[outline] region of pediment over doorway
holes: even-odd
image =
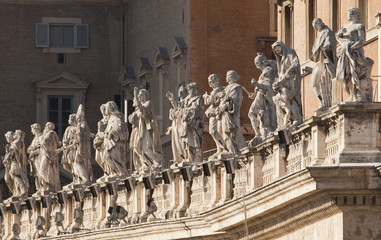
[[[77,76],[73,74],[66,71],[60,71],[58,72],[54,72],[37,79],[33,80],[32,82],[36,87],[41,89],[45,88],[49,88],[70,89],[87,89],[89,85],[88,83],[82,80]]]

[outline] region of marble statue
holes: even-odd
[[[77,125],[76,134],[77,142],[75,159],[74,160],[73,171],[74,177],[75,182],[82,184],[83,183],[87,183],[93,181],[93,175],[91,163],[91,134],[90,129],[85,118],[84,105],[80,104],[77,111],[76,118]]]
[[[184,127],[183,114],[182,114],[185,103],[185,99],[188,94],[185,84],[180,84],[178,91],[178,102],[174,96],[171,92],[167,92],[166,95],[172,105],[172,107],[169,112],[169,118],[172,122],[171,126],[168,128],[167,135],[171,134],[172,149],[173,155],[173,162],[174,162],[172,166],[174,167],[183,162],[185,158],[185,150],[181,140],[180,134],[180,130]]]
[[[364,25],[360,21],[359,16],[360,12],[358,8],[353,7],[348,9],[348,19],[349,23],[347,24],[336,33],[336,38],[340,45],[337,50],[338,59],[336,73],[336,78],[343,83],[345,90],[350,96],[347,102],[371,102],[371,84],[370,73],[374,63],[371,59],[364,56],[364,51],[363,47],[366,40],[366,33]]]
[[[26,171],[26,157],[24,141],[24,133],[20,130],[16,130],[14,134],[10,131],[5,134],[6,139],[8,143],[5,148],[6,148],[6,153],[4,158],[5,174],[5,180],[9,189],[12,193],[14,197],[27,197],[28,194],[29,182]]]
[[[261,142],[275,130],[277,126],[275,105],[272,98],[276,95],[272,87],[274,81],[277,77],[277,68],[275,60],[267,60],[266,56],[262,53],[258,53],[254,61],[256,67],[262,71],[261,75],[259,77],[258,81],[253,78],[251,82],[255,87],[255,90],[253,96],[254,100],[250,108],[248,115],[255,133],[255,137],[250,141],[249,146],[255,146]]]
[[[67,126],[62,139],[62,148],[58,150],[61,152],[62,150],[62,155],[61,162],[63,166],[64,169],[71,173],[73,173],[73,166],[76,153],[76,150],[75,145],[77,145],[76,140],[77,140],[76,135],[77,123],[76,118],[76,114],[70,114],[68,120],[69,126]]]
[[[246,144],[241,131],[240,116],[240,109],[242,102],[243,97],[241,85],[237,83],[239,77],[236,71],[231,70],[226,73],[226,80],[228,84],[225,88],[224,91],[217,94],[217,105],[218,103],[217,119],[221,121],[222,135],[223,138],[229,153],[240,154],[240,150],[246,147]]]
[[[104,145],[105,131],[108,121],[108,116],[106,112],[105,104],[100,105],[100,111],[102,114],[102,119],[98,122],[98,126],[97,133],[95,136],[93,143],[93,146],[95,150],[95,159],[96,161],[103,170],[105,173],[106,171],[106,166],[103,161],[103,156],[105,148]]]
[[[145,89],[138,90],[138,88],[134,88],[134,100],[135,110],[129,117],[129,121],[132,125],[133,131],[132,129],[130,140],[130,148],[133,155],[133,161],[135,169],[135,173],[138,174],[151,172],[159,169],[161,165],[163,157],[162,156],[162,148],[160,140],[160,137],[157,120],[153,104],[149,97],[149,92]]]
[[[126,145],[129,135],[128,129],[125,123],[123,114],[119,112],[118,108],[115,102],[109,101],[102,107],[101,105],[101,111],[103,115],[103,119],[98,123],[98,132],[94,141],[94,148],[97,150],[96,157],[97,162],[101,164],[100,165],[107,176],[111,176],[127,174],[126,159]]]
[[[44,191],[56,192],[61,189],[60,181],[60,177],[58,164],[58,154],[56,151],[60,143],[59,138],[56,132],[54,131],[55,127],[52,122],[47,122],[41,138],[40,159],[40,165],[39,170],[41,178],[42,186]]]
[[[221,120],[217,118],[218,110],[218,106],[217,96],[219,93],[224,91],[224,87],[219,85],[219,79],[217,74],[211,74],[208,78],[208,82],[209,86],[213,89],[210,94],[206,93],[203,96],[205,106],[209,106],[205,112],[205,116],[209,118],[209,133],[213,138],[216,144],[217,150],[216,148],[216,153],[211,156],[212,158],[218,155],[224,151],[228,151],[225,143],[222,137],[222,131]]]
[[[313,20],[312,24],[318,34],[313,46],[311,60],[317,63],[313,71],[311,79],[312,85],[313,90],[319,101],[319,110],[327,110],[332,104],[332,79],[336,77],[336,66],[337,62],[336,51],[336,43],[335,36],[331,29],[323,23],[323,22],[319,17]]]
[[[276,59],[278,72],[278,76],[273,85],[273,90],[277,93],[273,100],[276,106],[277,118],[277,131],[288,128],[290,129],[302,123],[302,114],[301,91],[301,77],[299,60],[295,50],[289,48],[281,41],[276,41],[272,46]]]
[[[61,161],[65,169],[73,174],[73,184],[79,184],[88,183],[93,180],[92,166],[90,161],[91,153],[90,130],[88,125],[85,119],[85,115],[83,106],[81,103],[78,108],[77,114],[71,114],[68,121],[70,125],[67,127],[63,136],[62,143],[63,147],[57,150],[59,151],[63,151],[62,159]]]
[[[204,121],[203,120],[204,110],[201,104],[202,100],[201,96],[197,93],[197,84],[192,82],[192,83],[187,84],[187,90],[188,94],[184,100],[184,105],[182,115],[183,125],[182,123],[183,128],[180,131],[180,135],[184,149],[184,156],[185,162],[183,163],[189,164],[198,163],[202,162],[202,146]]]
[[[42,138],[41,127],[38,123],[35,123],[31,125],[31,132],[33,133],[34,137],[31,144],[30,145],[27,150],[27,152],[29,155],[29,159],[31,175],[35,177],[35,184],[37,192],[39,192],[43,191],[43,187],[42,182],[43,181],[40,170],[41,165],[41,161],[40,154],[42,150],[41,149],[41,142]]]

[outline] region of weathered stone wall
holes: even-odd
[[[0,17],[2,23],[0,27],[2,34],[0,38],[0,50],[2,54],[0,72],[3,89],[0,95],[0,133],[4,134],[8,130],[20,129],[26,132],[26,143],[31,143],[32,137],[30,130],[30,125],[36,122],[36,90],[31,81],[38,79],[54,72],[67,71],[77,76],[90,85],[86,95],[86,117],[92,131],[95,132],[97,128],[97,121],[102,117],[98,107],[103,103],[114,99],[114,94],[120,94],[120,86],[117,80],[120,67],[120,36],[121,6],[119,1],[83,1],[79,3],[47,3],[43,1],[25,1],[18,3],[7,1],[0,1],[1,12]],[[73,18],[81,18],[83,24],[89,24],[89,49],[81,49],[80,53],[65,53],[65,64],[57,64],[57,53],[44,53],[42,48],[35,48],[35,24],[42,22],[42,17]],[[5,137],[0,137],[0,145],[5,147]],[[0,147],[0,154],[4,155],[4,148]]]

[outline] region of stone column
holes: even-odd
[[[252,185],[253,189],[263,186],[263,164],[262,153],[260,152],[255,152],[253,155],[253,161],[250,161],[250,171],[252,172],[251,177]]]
[[[108,209],[106,198],[107,198],[108,193],[105,187],[103,186],[102,190],[101,190],[97,199],[97,203],[98,207],[97,209],[98,213],[97,212],[98,216],[96,222],[96,228],[99,229],[102,227],[102,223],[104,222],[106,218],[106,214]],[[70,219],[70,225],[73,221],[73,215],[74,209],[73,205],[73,201],[74,200],[70,201],[71,205],[70,215],[71,215],[69,219]]]
[[[141,211],[141,200],[142,192],[145,191],[144,186],[142,182],[137,182],[137,184],[133,191],[134,192],[133,197],[133,211],[131,215],[131,223],[138,223],[139,218]]]
[[[311,135],[312,141],[312,161],[313,165],[322,165],[325,159],[325,153],[326,145],[325,141],[326,137],[325,126],[316,125],[311,127],[311,131],[312,137]]]
[[[179,205],[177,209],[176,210],[176,216],[177,218],[184,217],[187,209],[188,209],[189,205],[189,200],[190,194],[189,196],[190,188],[190,182],[186,182],[180,174],[179,183]]]
[[[12,234],[12,213],[9,207],[8,209],[5,204],[3,205],[4,211],[3,222],[3,239],[8,239],[6,238]]]
[[[378,85],[377,83],[378,89],[377,89],[378,91],[377,95],[378,97],[378,102],[381,102],[381,13],[378,13],[376,16],[376,20],[377,24],[376,28],[378,29]]]
[[[170,196],[169,195],[170,200],[170,204],[167,209],[167,218],[173,218],[175,213],[175,211],[178,207],[179,203],[179,192],[180,176],[178,171],[177,173],[175,173],[173,178],[170,183],[169,189],[167,192]]]
[[[221,168],[220,166],[216,166],[215,171],[214,169],[211,173],[211,175],[209,178],[211,185],[211,198],[209,203],[205,208],[205,210],[211,209],[217,205],[221,198]]]
[[[222,165],[220,174],[221,178],[221,198],[219,204],[220,205],[231,199],[232,197],[231,190],[232,192],[232,174],[227,174],[226,171],[225,167]]]
[[[285,175],[286,173],[286,162],[285,164],[286,153],[284,149],[278,144],[274,144],[273,147],[273,156],[275,161],[274,162],[274,180],[275,180]]]

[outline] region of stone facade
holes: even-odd
[[[379,222],[377,216],[381,200],[380,160],[379,139],[381,106],[375,102],[367,104],[349,104],[333,106],[324,116],[311,118],[293,130],[291,143],[285,145],[276,137],[270,138],[237,159],[210,161],[192,167],[177,168],[148,176],[122,178],[71,190],[65,190],[47,195],[33,196],[24,201],[5,201],[0,206],[1,213],[3,217],[2,237],[11,236],[13,223],[21,225],[20,239],[26,238],[35,232],[34,227],[37,217],[41,216],[45,218],[44,230],[47,234],[45,239],[69,239],[73,238],[88,239],[110,239],[126,237],[130,239],[192,239],[196,238],[213,239],[379,239]],[[62,225],[65,230],[74,223],[74,208],[83,210],[83,221],[79,227],[79,232],[57,234],[57,228],[55,222],[57,212],[61,212],[64,218]],[[127,214],[113,219],[113,208],[126,210]],[[359,135],[356,129],[361,129],[362,133],[368,141],[358,141]],[[333,145],[338,146],[328,154],[326,150]],[[364,118],[370,121],[366,124],[361,123]]]
[[[1,81],[2,85],[0,107],[0,132],[4,133],[10,129],[20,129],[26,132],[26,142],[29,143],[33,139],[29,127],[34,122],[44,125],[47,121],[47,96],[74,96],[72,113],[76,111],[80,103],[84,104],[89,124],[92,131],[96,131],[96,124],[101,115],[97,109],[101,103],[114,99],[114,95],[120,95],[120,87],[118,80],[121,58],[120,47],[121,21],[120,17],[122,13],[120,1],[89,1],[73,4],[74,1],[56,1],[48,4],[44,1],[0,1],[2,21],[1,28],[2,33],[0,50],[2,54],[1,69]],[[43,22],[47,18],[53,19],[79,20],[83,24],[89,24],[89,48],[70,50],[62,48],[55,52],[46,52],[50,49],[35,47],[35,24]],[[64,64],[58,64],[58,53],[64,53]],[[5,138],[0,138],[0,144],[5,146]],[[0,153],[4,155],[4,148],[1,148]],[[62,119],[66,124],[68,119]]]

